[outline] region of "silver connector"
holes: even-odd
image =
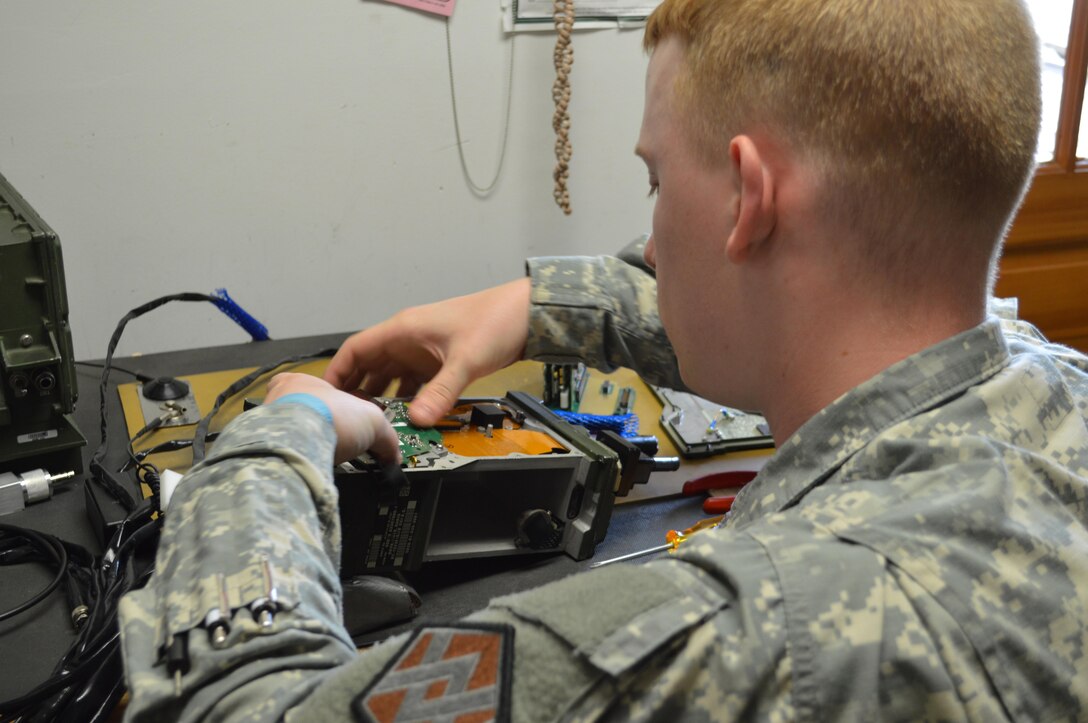
[[[73,625],[77,630],[81,629],[83,625],[89,617],[90,610],[88,606],[84,605],[79,605],[71,611],[70,618]]]
[[[43,469],[35,469],[18,475],[10,472],[0,473],[0,515],[8,514],[22,510],[28,505],[51,498],[54,483],[74,476],[74,472],[70,471],[56,475],[51,475]]]

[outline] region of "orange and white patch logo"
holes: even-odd
[[[474,625],[454,625],[419,629],[367,689],[356,698],[353,707],[358,718],[375,723],[406,723],[410,721],[448,721],[452,723],[484,723],[488,721],[508,721],[513,648],[513,629],[507,626]]]

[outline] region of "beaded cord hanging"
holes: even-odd
[[[557,40],[554,52],[554,62],[556,70],[556,79],[553,85],[553,99],[555,103],[555,112],[553,118],[553,129],[556,134],[555,150],[556,156],[556,165],[553,176],[555,181],[554,196],[556,202],[566,215],[571,215],[570,195],[567,186],[572,149],[569,133],[570,127],[569,105],[571,96],[570,74],[573,63],[573,51],[571,39],[575,15],[574,0],[555,0],[554,9],[554,19],[557,36]]]

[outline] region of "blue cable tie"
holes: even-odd
[[[605,429],[613,431],[624,437],[632,437],[638,435],[639,420],[636,414],[632,413],[624,415],[598,415],[572,412],[564,410],[550,410],[563,420],[588,428],[592,433]]]
[[[211,294],[219,300],[214,302],[215,306],[252,336],[253,341],[266,341],[270,339],[267,328],[248,313],[236,302],[230,297],[225,288],[218,288]]]

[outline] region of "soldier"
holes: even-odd
[[[645,45],[652,51],[638,151],[657,195],[651,238],[620,257],[531,259],[528,278],[465,297],[404,312],[349,339],[329,366],[326,383],[294,375],[275,379],[267,404],[236,419],[174,494],[151,584],[123,599],[121,615],[132,718],[334,719],[551,720],[911,719],[1044,720],[1088,717],[1088,359],[1047,342],[1007,304],[988,303],[999,245],[1031,174],[1040,113],[1037,42],[1021,0],[665,0],[648,22]],[[667,559],[603,568],[525,593],[500,598],[466,620],[400,637],[358,656],[339,620],[338,533],[330,463],[369,446],[387,460],[396,456],[394,439],[372,407],[332,387],[376,392],[398,378],[420,425],[441,417],[470,380],[522,357],[630,366],[652,380],[685,385],[704,396],[765,413],[779,450],[741,494],[726,525],[697,537]],[[265,628],[241,609],[256,604],[265,560],[281,582],[280,608]],[[230,625],[215,638],[200,630],[225,583],[232,592]],[[186,673],[176,662],[186,640]]]

